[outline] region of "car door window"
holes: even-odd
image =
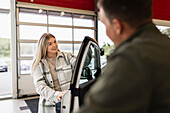
[[[98,75],[97,75],[100,68],[100,62],[97,56],[99,55],[99,48],[93,44],[91,42],[91,46],[90,44],[86,57],[86,58],[84,62],[83,69],[82,68],[82,73],[81,75],[79,84],[81,84],[89,81],[90,80],[91,80],[95,79]]]
[[[98,47],[95,43],[91,43],[88,49],[85,60],[83,64],[83,67],[82,72],[80,77],[79,86],[79,97],[78,95],[79,101],[79,106],[83,105],[84,101],[84,97],[87,92],[91,86],[95,83],[96,79],[100,74],[101,73],[100,58],[100,52],[99,45]]]
[[[95,83],[97,79],[101,72],[100,57],[100,49],[96,41],[93,39],[87,36],[88,37],[85,37],[83,41],[77,57],[76,62],[74,68],[73,74],[69,91],[71,91],[70,94],[71,95],[70,100],[70,107],[67,103],[67,106],[69,106],[70,112],[76,112],[79,108],[80,107],[84,104],[84,99],[85,95],[93,84]],[[62,104],[64,105],[65,103],[63,102]],[[65,98],[64,100],[66,100]]]

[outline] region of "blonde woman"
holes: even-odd
[[[40,96],[39,103],[39,107],[38,112],[41,113],[60,113],[60,103],[62,95],[69,89],[71,77],[72,75],[72,71],[76,58],[75,56],[70,53],[62,52],[60,52],[58,48],[58,44],[55,38],[52,34],[48,33],[44,33],[40,39],[39,40],[37,45],[37,49],[35,55],[32,66],[32,75],[34,78],[35,89]]]

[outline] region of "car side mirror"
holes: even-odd
[[[100,48],[100,55],[103,56],[104,54],[104,49],[102,48]]]

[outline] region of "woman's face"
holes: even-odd
[[[48,40],[47,47],[47,56],[50,57],[56,56],[57,50],[58,52],[58,44],[55,38],[51,38]]]

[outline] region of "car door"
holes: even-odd
[[[101,52],[99,47],[95,40],[89,37],[85,37],[82,43],[79,53],[77,57],[71,82],[70,88],[67,92],[62,98],[61,107],[61,113],[69,113],[76,112],[79,108],[79,107],[83,105],[84,101],[84,97],[86,93],[89,89],[94,83],[100,75],[101,71],[100,58],[100,54]]]

